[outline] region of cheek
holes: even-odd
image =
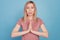
[[[35,10],[36,9],[32,9],[30,10],[31,9],[26,9],[27,12],[34,12]]]
[[[26,9],[27,12],[29,12],[29,9]]]
[[[33,14],[35,10],[33,9],[31,9],[31,11]]]
[[[26,13],[29,14],[29,9],[26,9]]]
[[[34,9],[31,10],[34,12]]]

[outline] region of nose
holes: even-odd
[[[31,11],[31,8],[29,8],[29,11]]]

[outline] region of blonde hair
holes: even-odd
[[[28,1],[25,5],[24,10],[24,14],[23,19],[25,23],[26,21],[28,16],[26,12],[26,5],[30,3],[32,3],[34,5],[35,9],[33,16],[33,19],[36,23],[36,10],[37,10],[34,2],[32,1]]]

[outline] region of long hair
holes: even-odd
[[[35,11],[34,9],[33,20],[36,22],[37,21],[36,16],[36,10],[37,10],[34,2],[33,1],[29,1],[25,4],[24,9],[24,14],[23,19],[25,23],[26,21],[28,16],[26,12],[26,5],[30,3],[32,3],[34,5]]]

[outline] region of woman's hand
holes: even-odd
[[[30,21],[29,26],[29,31],[33,33],[35,32],[32,27],[32,21]]]
[[[34,31],[32,28],[32,21],[29,22],[29,27],[28,31],[33,33]]]
[[[30,32],[32,28],[32,21],[30,21],[29,24],[27,32]]]
[[[38,31],[34,31],[32,27],[32,21],[30,21],[29,24],[28,28],[29,26],[28,31],[28,32],[32,32],[34,34]]]

